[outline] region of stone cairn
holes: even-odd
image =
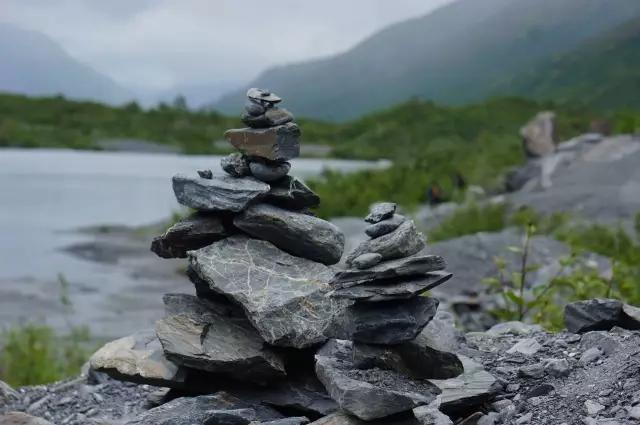
[[[194,285],[196,295],[165,294],[165,316],[152,328],[109,343],[91,357],[91,368],[117,379],[169,388],[163,404],[126,423],[134,424],[181,423],[294,425],[316,420],[319,425],[357,424],[359,420],[381,419],[415,409],[412,423],[450,423],[434,404],[441,393],[442,409],[484,401],[494,380],[453,353],[449,329],[434,319],[438,300],[419,295],[449,279],[443,258],[424,253],[425,243],[413,222],[395,213],[395,203],[376,204],[367,218],[369,238],[346,257],[347,267],[333,266],[341,260],[346,239],[337,227],[307,211],[320,203],[317,195],[290,173],[289,161],[299,155],[300,131],[289,112],[277,106],[281,98],[264,90],[250,89],[242,120],[249,128],[228,130],[224,136],[239,152],[221,159],[222,174],[200,169],[197,176],[174,175],[172,188],[179,203],[196,211],[153,240],[151,250],[162,258],[188,258],[187,275]]]

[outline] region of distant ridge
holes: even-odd
[[[493,93],[502,82],[513,80],[514,76],[536,69],[539,64],[569,53],[587,41],[612,30],[634,17],[640,16],[640,1],[616,0],[459,0],[423,17],[393,25],[380,31],[346,52],[335,56],[269,69],[247,85],[271,89],[287,99],[287,106],[302,116],[331,120],[346,120],[415,97],[420,97],[446,104],[460,104],[479,100]],[[240,113],[241,89],[224,97],[214,105],[228,113]]]
[[[83,100],[94,100],[111,104],[123,103],[134,98],[132,94],[109,78],[97,72],[89,66],[82,64],[73,58],[55,42],[45,35],[39,32],[22,29],[6,23],[0,23],[0,91],[40,96],[61,94],[69,98]]]

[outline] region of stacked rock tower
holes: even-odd
[[[429,423],[426,418],[443,416],[432,404],[451,378],[463,372],[462,362],[427,329],[437,310],[438,301],[422,294],[451,278],[441,257],[424,253],[425,241],[413,222],[396,213],[395,203],[376,204],[367,218],[369,238],[345,258],[346,267],[336,265],[343,257],[345,237],[335,225],[316,217],[307,210],[320,204],[317,194],[290,173],[290,160],[299,155],[301,132],[288,111],[277,106],[282,100],[273,93],[251,88],[242,120],[249,127],[226,131],[225,138],[239,151],[221,159],[222,172],[200,170],[192,176],[176,175],[172,181],[177,201],[195,211],[153,240],[150,249],[162,258],[188,258],[187,276],[194,283],[196,295],[172,294],[164,295],[165,315],[154,327],[104,345],[91,359],[92,368],[118,379],[171,388],[176,399],[146,413],[129,424],[183,423],[296,425],[318,418],[318,425],[356,424],[358,420],[384,420],[391,415],[410,414],[412,409],[431,405],[427,411],[413,410],[417,423]],[[474,381],[469,395],[464,380],[448,398],[481,400]]]

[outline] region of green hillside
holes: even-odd
[[[621,27],[585,44],[574,52],[543,64],[534,70],[498,87],[495,91],[499,93],[510,92],[539,98],[554,99],[560,102],[587,105],[600,109],[634,108],[640,110],[640,19],[636,18]]]
[[[399,103],[415,96],[442,104],[463,104],[485,99],[498,84],[550,60],[571,52],[587,41],[610,31],[632,18],[640,16],[640,2],[623,0],[459,0],[426,16],[393,25],[375,34],[351,49],[337,56],[269,69],[248,85],[269,88],[286,98],[289,107],[299,115],[332,120],[349,119]],[[223,98],[216,106],[227,112],[240,110],[244,92],[238,91]]]

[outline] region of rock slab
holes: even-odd
[[[239,212],[245,209],[251,202],[264,196],[270,191],[270,185],[250,177],[236,178],[226,175],[216,175],[211,179],[195,178],[177,174],[173,179],[173,188],[176,198],[180,204],[199,211],[219,212],[220,211]]]
[[[320,197],[315,193],[301,181],[297,178],[290,176],[286,176],[276,182],[270,183],[271,189],[265,198],[265,202],[288,209],[299,210],[307,208],[314,208],[320,204]]]
[[[623,306],[620,301],[611,299],[590,299],[592,300],[579,301],[566,305],[564,313],[565,324],[568,330],[573,333],[581,333],[598,330],[609,330],[614,326],[618,325],[621,319]]]
[[[151,245],[151,251],[163,258],[186,258],[186,252],[204,247],[214,242],[225,238],[234,233],[230,226],[224,225],[222,217],[197,213],[179,221],[168,229],[163,235],[154,238]]]
[[[264,129],[257,129],[249,128],[228,130],[225,134],[226,140],[233,146],[245,155],[259,157],[274,161],[286,161],[298,157],[300,153],[300,148],[299,139],[301,133],[299,127],[294,123],[290,122],[286,124]]]

